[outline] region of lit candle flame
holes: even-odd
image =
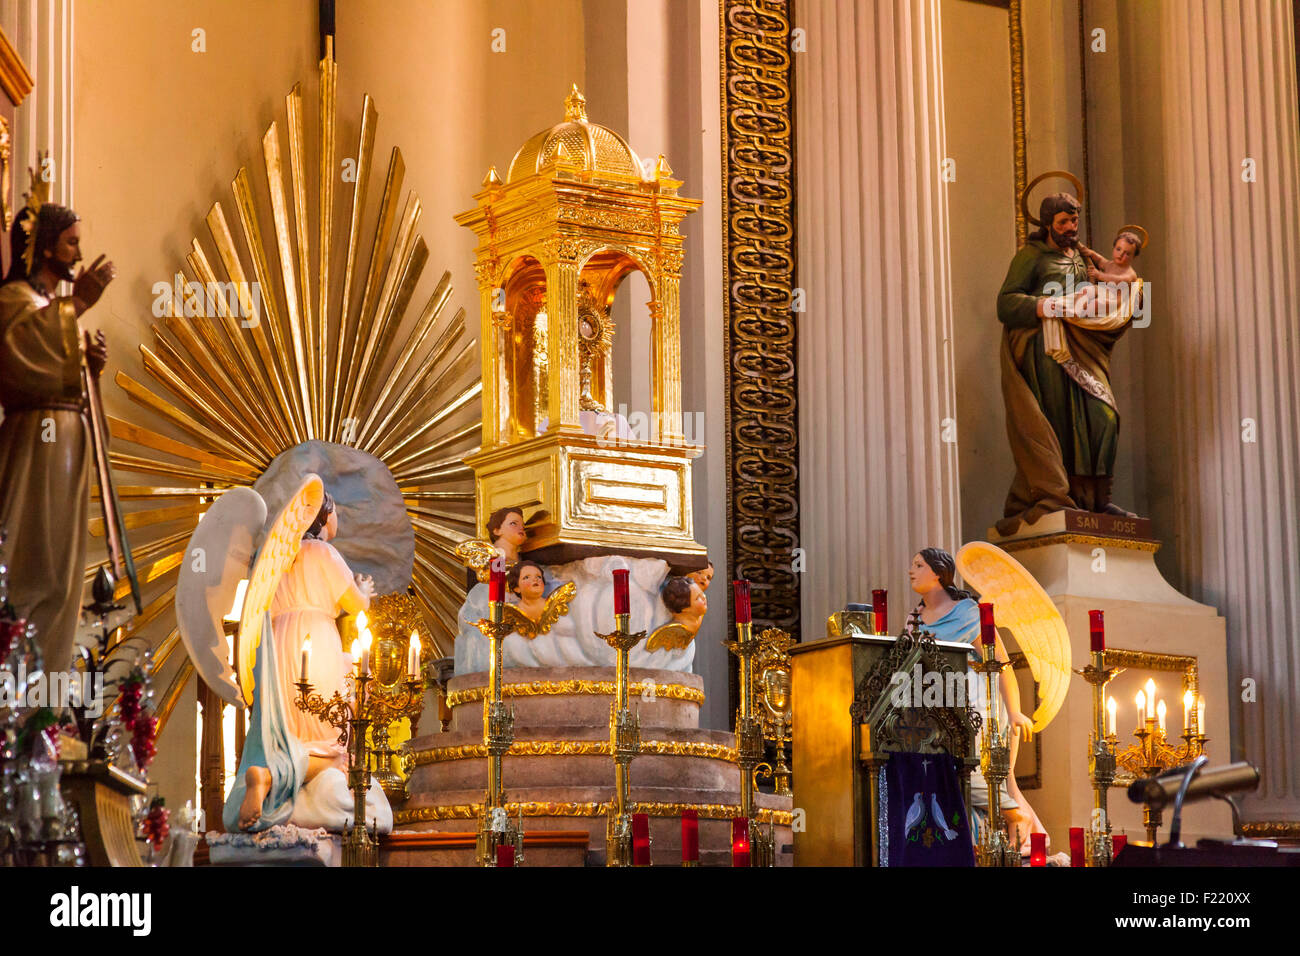
[[[1146,697],[1146,714],[1147,718],[1151,718],[1155,716],[1155,705],[1156,701],[1154,680],[1149,678],[1145,685]]]
[[[1145,714],[1146,708],[1146,695],[1142,690],[1138,690],[1136,697],[1136,707],[1138,712],[1139,720],[1141,720]]]
[[[1108,715],[1108,723],[1107,730],[1109,735],[1114,735],[1116,731],[1117,700],[1111,695],[1107,701],[1106,707]]]
[[[1162,699],[1158,702],[1157,709],[1158,724],[1161,731],[1164,732],[1166,728],[1166,718],[1167,710],[1165,701]]]

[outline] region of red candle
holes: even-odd
[[[1092,652],[1105,651],[1104,618],[1104,613],[1100,610],[1089,610],[1090,638],[1090,648]]]
[[[613,573],[614,585],[614,611],[616,615],[630,614],[629,587],[629,569],[614,569]]]
[[[506,574],[504,570],[493,567],[490,572],[489,589],[489,601],[493,603],[499,603],[504,602]]]
[[[750,582],[744,579],[738,579],[733,582],[733,588],[735,608],[735,620],[737,624],[751,623],[750,588]]]
[[[1118,856],[1120,852],[1127,845],[1127,838],[1126,834],[1112,834],[1111,840],[1112,844],[1113,858]]]
[[[888,606],[886,589],[873,589],[872,593],[875,633],[881,635],[888,634]]]
[[[638,813],[632,815],[633,866],[650,866],[650,844],[648,814]]]
[[[1046,867],[1046,833],[1031,833],[1030,837],[1031,841],[1031,850],[1030,863],[1031,867]]]
[[[1084,867],[1086,863],[1084,828],[1080,827],[1071,827],[1069,831],[1070,847],[1070,867]]]
[[[750,867],[750,845],[748,823],[748,819],[743,817],[733,818],[732,851],[733,867]]]
[[[987,645],[994,645],[996,641],[996,629],[994,621],[994,609],[993,604],[982,601],[979,605],[980,616],[981,636],[982,642]]]
[[[699,855],[698,812],[693,809],[687,809],[682,812],[681,823],[681,829],[682,837],[681,842],[683,863],[699,863]]]
[[[503,843],[497,845],[496,852],[496,863],[497,867],[515,867],[515,847],[511,844]]]

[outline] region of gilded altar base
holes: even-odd
[[[522,809],[526,834],[545,832],[561,843],[584,830],[589,836],[587,865],[604,864],[606,819],[615,781],[608,726],[615,679],[613,668],[529,668],[504,670],[504,699],[516,709],[515,741],[504,759],[503,779],[512,816]],[[683,672],[633,668],[630,672],[630,698],[641,719],[642,751],[630,766],[632,810],[649,814],[654,865],[680,865],[680,816],[686,808],[698,812],[702,865],[729,865],[731,818],[740,813],[740,778],[733,732],[699,728],[699,708],[704,698],[700,676]],[[415,738],[408,800],[396,813],[396,834],[474,832],[488,761],[482,739],[482,699],[487,675],[479,673],[452,678],[447,689],[452,712],[449,731]],[[761,793],[755,797],[760,820],[775,820],[777,865],[791,865],[791,798]],[[402,856],[409,865],[459,862],[452,847],[442,851],[432,844],[427,848],[403,848]],[[576,856],[552,846],[548,855],[535,859],[527,849],[525,865],[572,865]]]
[[[1136,742],[1135,694],[1149,678],[1156,682],[1158,696],[1166,702],[1169,744],[1181,745],[1183,693],[1188,689],[1206,696],[1208,749],[1212,764],[1229,763],[1229,690],[1224,619],[1213,607],[1192,601],[1168,584],[1153,560],[1160,546],[1147,519],[1128,519],[1077,511],[1052,513],[1004,538],[990,529],[989,540],[1008,551],[1032,573],[1059,609],[1069,631],[1073,666],[1082,668],[1089,659],[1089,609],[1105,611],[1107,666],[1126,668],[1104,690],[1118,702],[1117,752]],[[1077,676],[1059,715],[1028,747],[1022,746],[1016,769],[1021,788],[1051,835],[1053,849],[1067,849],[1070,826],[1088,826],[1093,803],[1087,752],[1093,707],[1087,683]],[[1232,837],[1230,811],[1217,801],[1203,801],[1184,808],[1182,840],[1190,846],[1201,837]],[[1131,843],[1145,840],[1141,806],[1130,802],[1123,791],[1132,777],[1121,772],[1110,792],[1109,809],[1113,833],[1125,833]],[[1028,671],[1023,671],[1022,695],[1026,692]],[[1159,838],[1167,839],[1167,820]]]

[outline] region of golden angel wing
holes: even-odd
[[[651,652],[661,649],[672,650],[685,649],[696,637],[680,623],[670,622],[655,629],[648,638],[645,645],[646,651]]]
[[[488,582],[490,575],[490,565],[492,560],[497,557],[498,553],[491,543],[480,539],[466,539],[455,546],[453,553],[458,560],[466,567],[474,571],[480,582]]]
[[[576,584],[572,582],[566,582],[548,596],[546,600],[546,607],[538,624],[538,633],[547,633],[559,618],[568,614],[570,603],[576,595]]]
[[[538,633],[538,623],[529,618],[515,605],[506,603],[502,607],[503,622],[510,625],[513,631],[530,640],[536,637]]]
[[[247,704],[252,705],[255,655],[261,638],[264,616],[269,609],[282,576],[292,564],[300,549],[303,535],[315,519],[323,502],[324,490],[322,481],[316,474],[307,474],[298,489],[277,516],[262,544],[251,572],[241,615],[237,670],[240,689]]]
[[[1035,733],[1045,728],[1060,710],[1070,686],[1071,664],[1070,640],[1064,621],[1052,600],[1028,571],[1006,551],[986,542],[972,542],[965,545],[956,555],[956,565],[964,580],[979,592],[982,600],[994,603],[996,625],[1010,629],[1027,659],[1032,674],[1038,685],[1040,702],[1033,716]]]

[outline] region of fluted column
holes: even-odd
[[[800,7],[808,50],[796,56],[798,188],[798,286],[804,290],[805,313],[797,314],[798,342],[801,540],[807,563],[801,583],[804,639],[820,636],[826,615],[851,600],[870,601],[870,587],[888,586],[891,594],[891,630],[896,632],[914,597],[907,589],[906,570],[913,552],[924,546],[956,547],[959,521],[947,207],[940,167],[945,156],[939,0],[898,0],[867,4],[846,0],[821,0]],[[996,388],[996,368],[990,363],[990,387]]]
[[[1227,704],[1233,727],[1234,755],[1260,764],[1264,776],[1259,791],[1246,804],[1249,819],[1300,821],[1300,763],[1295,758],[1295,742],[1300,736],[1300,660],[1295,637],[1300,596],[1300,295],[1296,251],[1300,246],[1300,160],[1292,12],[1289,0],[1166,0],[1161,9],[1164,145],[1170,264],[1166,288],[1153,290],[1171,328],[1173,392],[1170,405],[1178,469],[1173,475],[1179,564],[1193,597],[1218,607],[1227,619],[1230,684]],[[1254,683],[1256,700],[1244,701],[1243,679]]]

